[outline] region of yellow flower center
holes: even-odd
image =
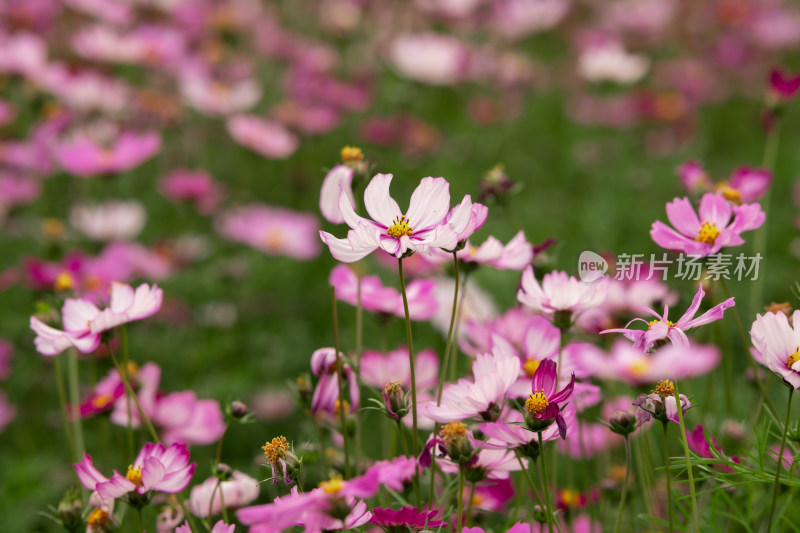
[[[549,403],[546,397],[543,393],[543,390],[534,394],[531,394],[525,403],[525,409],[532,414],[539,414],[545,411],[549,404]]]
[[[59,292],[68,290],[72,290],[74,287],[74,280],[72,276],[67,272],[61,272],[57,277],[54,283],[54,289]]]
[[[319,488],[320,488],[327,494],[335,494],[342,490],[343,486],[342,478],[338,476],[333,477],[328,481],[324,481],[319,484]]]
[[[674,384],[669,380],[660,381],[653,392],[659,395],[663,399],[674,395]]]
[[[561,501],[566,507],[570,507],[575,506],[580,503],[580,495],[578,492],[568,489],[564,489],[561,493]]]
[[[334,408],[334,414],[339,417],[342,407],[345,409],[345,413],[350,411],[350,406],[349,402],[345,400],[343,403],[341,400],[336,400],[336,402]]]
[[[351,146],[346,146],[341,149],[341,160],[345,163],[356,161],[361,161],[364,157],[362,150],[360,148]]]
[[[87,520],[87,524],[91,530],[100,530],[103,526],[107,524],[109,520],[109,516],[107,512],[101,509],[94,509],[90,514]]]
[[[413,228],[409,225],[408,220],[405,216],[396,216],[393,221],[393,225],[388,228],[387,233],[390,236],[397,238],[399,238],[404,235],[411,236],[413,233]]]
[[[397,393],[402,391],[401,381],[395,381],[386,383],[384,390],[387,394]]]
[[[650,329],[657,324],[664,322],[661,320],[654,320],[648,323],[648,329]],[[667,320],[666,323],[668,327],[674,327],[676,324],[674,322]]]
[[[103,408],[110,404],[113,399],[112,395],[106,394],[101,394],[91,400],[91,405],[96,408]]]
[[[694,240],[700,242],[707,243],[705,244],[713,245],[721,232],[717,229],[716,225],[707,221],[703,221],[700,229],[697,236]]]
[[[126,475],[126,479],[138,486],[142,485],[142,478],[141,467],[134,468],[133,465],[129,465],[129,467]]]
[[[267,232],[264,237],[264,242],[266,246],[273,249],[280,248],[286,243],[286,239],[284,234],[281,230],[274,229]]]
[[[289,444],[284,436],[280,436],[272,439],[272,441],[266,443],[262,447],[265,457],[272,463],[277,463],[279,459],[283,459],[285,457],[285,453],[289,448]]]
[[[630,373],[636,376],[640,376],[644,374],[648,369],[650,365],[649,360],[643,358],[636,361],[631,364],[629,368]]]
[[[740,204],[742,199],[740,191],[731,187],[726,180],[718,184],[716,188],[716,192],[722,195],[727,200],[735,203]]]
[[[454,421],[447,424],[440,430],[439,436],[446,443],[460,437],[466,436],[467,426],[461,422]]]
[[[527,376],[533,377],[540,364],[539,360],[532,359],[528,359],[524,364],[523,369]]]
[[[794,364],[799,360],[800,360],[800,346],[796,347],[796,351],[792,353],[787,356],[786,366],[791,369]]]

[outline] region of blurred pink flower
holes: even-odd
[[[152,490],[161,492],[178,493],[187,488],[195,469],[195,463],[189,463],[189,453],[185,445],[174,444],[165,449],[161,444],[146,443],[124,477],[116,470],[110,479],[105,477],[94,467],[91,457],[85,453],[81,461],[73,465],[82,484],[89,490],[96,490],[103,499],[116,499],[130,492],[134,492],[143,495]]]
[[[464,248],[457,253],[458,258],[464,262],[490,266],[499,270],[522,270],[531,263],[534,255],[532,246],[526,239],[523,231],[520,231],[505,245],[493,236],[489,236],[486,241],[477,247],[468,242]]]
[[[488,215],[488,207],[479,203],[473,203],[469,195],[465,195],[461,203],[451,209],[444,219],[444,223],[448,224],[456,235],[458,243],[463,243],[478,229],[484,224]]]
[[[402,296],[398,290],[392,287],[384,286],[377,275],[360,277],[361,291],[361,305],[366,310],[382,314],[404,318],[405,314]],[[415,279],[408,283],[406,287],[407,298],[410,319],[422,321],[428,320],[436,313],[438,306],[434,293],[435,281],[427,279]],[[338,265],[331,271],[329,282],[336,290],[336,298],[354,306],[358,304],[358,294],[359,278],[348,265]]]
[[[209,511],[212,516],[219,514],[222,508],[222,500],[228,509],[241,507],[250,503],[258,498],[260,493],[259,482],[255,479],[239,471],[234,471],[230,480],[219,482],[219,478],[214,476],[193,487],[190,494],[188,505],[190,511],[196,516],[203,518],[209,516]]]
[[[395,37],[391,43],[389,51],[389,59],[400,74],[410,79],[433,85],[450,85],[455,84],[463,80],[468,70],[470,58],[470,53],[466,44],[458,38],[448,35],[429,33],[422,34],[404,34]]]
[[[55,158],[65,171],[78,177],[91,177],[128,171],[138,166],[156,154],[161,149],[161,138],[156,132],[138,133],[128,132],[120,134],[108,147],[104,147],[84,135],[80,135],[68,141],[62,143],[55,148]]]
[[[260,204],[250,204],[252,205],[235,208],[220,215],[216,222],[217,231],[226,238],[246,244],[269,255],[285,255],[298,260],[309,260],[319,256],[320,246],[318,239],[319,222],[313,215]]]
[[[144,226],[146,219],[146,212],[144,206],[136,201],[129,201],[111,200],[100,204],[90,205],[74,204],[70,211],[70,221],[71,225],[82,232],[85,236],[94,241],[128,240],[136,237]]]
[[[320,210],[324,218],[332,223],[339,224],[344,222],[344,218],[339,209],[339,201],[340,191],[343,191],[352,205],[355,201],[352,190],[353,169],[349,166],[340,164],[332,168],[326,175],[321,186],[320,199]]]
[[[158,398],[151,416],[152,420],[160,429],[163,441],[167,444],[176,443],[182,443],[204,445],[215,443],[221,438],[225,430],[225,421],[218,402],[212,399],[198,399],[193,391],[184,391],[168,394]]]
[[[387,383],[399,381],[405,390],[411,387],[410,370],[407,347],[400,347],[384,354],[375,350],[367,350],[363,352],[359,369],[361,379],[367,384],[382,389]],[[438,381],[439,360],[435,352],[430,349],[424,349],[415,354],[415,376],[418,389],[434,389]]]
[[[728,199],[737,203],[751,203],[757,201],[765,195],[773,180],[771,172],[767,169],[761,168],[753,168],[744,166],[737,169],[731,176],[727,182],[722,182],[717,185],[717,192],[721,193]]]
[[[457,236],[449,225],[442,223],[449,210],[449,183],[443,178],[424,178],[412,194],[408,211],[403,215],[398,205],[389,195],[389,188],[392,178],[392,174],[377,174],[370,182],[364,193],[364,201],[367,212],[374,220],[359,217],[344,192],[340,193],[339,204],[340,211],[345,221],[351,229],[346,239],[339,239],[324,231],[319,232],[322,240],[329,246],[331,253],[337,260],[348,263],[357,261],[379,248],[398,258],[410,252],[428,253],[429,247],[454,248],[457,242]]]
[[[97,334],[112,329],[117,326],[130,322],[143,319],[151,316],[157,312],[161,307],[163,295],[163,291],[155,285],[151,286],[144,284],[139,285],[135,290],[127,284],[112,282],[109,306],[91,319],[91,332]]]
[[[709,191],[712,187],[712,182],[702,164],[695,160],[691,160],[684,163],[678,167],[677,172],[683,186],[690,193]]]
[[[608,279],[604,277],[591,282],[584,282],[570,276],[564,272],[554,271],[544,275],[541,286],[534,276],[533,267],[529,265],[523,273],[520,288],[517,294],[518,301],[535,311],[552,314],[562,311],[568,311],[575,315],[585,310],[602,304],[606,296],[608,283]]]
[[[213,214],[226,195],[224,187],[218,182],[205,170],[199,170],[177,169],[159,179],[159,190],[164,196],[173,201],[187,201],[192,202],[199,213],[206,215]]]
[[[40,182],[36,180],[28,178],[22,175],[8,172],[4,172],[0,174],[0,217],[7,210],[13,207],[29,204],[33,202],[40,196],[42,189]]]
[[[566,16],[572,6],[571,0],[538,0],[533,2],[526,0],[494,0],[493,5],[491,24],[493,29],[504,37],[512,39],[519,39],[534,33],[548,30],[558,25]]]
[[[735,302],[733,297],[728,299],[713,307],[698,317],[694,318],[699,309],[705,294],[702,287],[702,283],[699,282],[697,291],[689,308],[675,323],[668,319],[669,306],[665,305],[663,315],[649,308],[644,309],[657,319],[650,321],[640,318],[635,318],[628,323],[625,328],[615,328],[602,331],[599,333],[623,333],[625,337],[634,342],[634,347],[644,352],[649,352],[657,343],[668,340],[679,347],[686,348],[690,345],[685,332],[690,329],[707,324],[723,318],[724,310],[734,306]],[[634,322],[642,322],[648,326],[647,330],[632,329],[628,327]]]
[[[47,356],[55,356],[71,346],[83,353],[89,353],[95,350],[99,344],[100,338],[99,332],[91,332],[90,323],[99,316],[100,311],[93,303],[84,300],[67,298],[62,308],[62,321],[63,331],[46,325],[33,315],[30,319],[30,327],[36,334],[34,341],[37,351],[41,354]]]
[[[753,323],[750,332],[752,342],[757,351],[753,354],[758,361],[795,389],[800,388],[800,311],[793,311],[791,326],[785,313],[768,312],[763,315],[759,314]]]
[[[268,120],[255,115],[241,114],[228,119],[226,123],[227,131],[236,142],[247,148],[252,150],[269,159],[284,159],[292,155],[298,149],[299,141],[296,136],[279,123]]]
[[[752,230],[761,226],[766,218],[758,203],[731,206],[723,195],[708,193],[703,196],[699,210],[699,218],[688,198],[676,198],[666,206],[668,219],[677,231],[660,221],[654,222],[650,233],[655,243],[666,249],[680,251],[692,256],[704,257],[718,252],[724,247],[739,246],[745,242],[741,237],[742,232]]]
[[[203,113],[212,116],[224,116],[246,111],[254,106],[261,98],[262,93],[261,88],[257,81],[249,78],[234,82],[227,82],[194,75],[187,75],[182,78],[180,84],[181,94],[188,104]],[[230,133],[240,143],[247,145],[248,143],[237,138],[238,134]],[[229,124],[229,132],[232,125]]]
[[[227,524],[222,520],[218,520],[211,529],[209,533],[234,533],[235,529],[235,524]],[[193,533],[189,524],[188,519],[184,524],[176,528],[174,533]],[[253,533],[253,529],[251,528],[251,533]],[[227,499],[226,502],[227,505]]]
[[[31,79],[36,79],[43,72],[47,65],[47,48],[45,42],[41,36],[26,32],[19,32],[8,35],[0,35],[0,72],[22,75]]]
[[[313,352],[311,359],[311,369],[313,374],[320,378],[314,391],[311,403],[311,413],[323,411],[333,415],[336,411],[340,399],[337,366],[343,363],[342,373],[349,389],[349,404],[350,412],[354,412],[358,409],[360,398],[360,393],[356,375],[352,368],[344,363],[342,353],[338,358],[333,348],[322,348]]]
[[[772,92],[781,100],[789,100],[795,97],[800,89],[800,73],[791,74],[787,73],[780,69],[774,69],[770,71],[769,80],[769,85]]]
[[[0,99],[0,127],[3,127],[13,122],[16,117],[16,110],[14,106],[9,102]]]

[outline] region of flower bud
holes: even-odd
[[[309,409],[311,405],[311,401],[313,394],[313,388],[308,374],[299,375],[296,381],[296,390],[299,397],[299,402],[302,407]]]
[[[399,381],[386,383],[382,396],[383,396],[388,415],[395,420],[401,420],[408,412],[409,408],[404,391],[403,390]]]
[[[232,468],[228,465],[224,463],[218,463],[216,469],[216,476],[222,481],[227,481],[231,479],[233,472]]]
[[[543,507],[539,505],[534,505],[532,513],[532,516],[535,521],[541,524],[545,524],[547,521],[547,516],[545,512]]]
[[[69,531],[78,531],[82,523],[82,515],[83,503],[81,498],[80,491],[74,487],[67,490],[59,504],[57,510],[58,516],[60,517],[63,527]]]
[[[240,401],[236,400],[230,403],[230,412],[233,417],[237,419],[241,419],[245,417],[249,412],[247,405]]]
[[[622,436],[626,436],[633,432],[636,428],[637,418],[632,414],[625,411],[615,411],[609,419],[609,427],[611,431]]]
[[[460,422],[450,422],[441,429],[439,436],[444,444],[445,449],[449,458],[456,463],[465,463],[471,460],[474,454],[474,451],[468,435],[466,425]]]

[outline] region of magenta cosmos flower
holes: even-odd
[[[173,201],[187,201],[192,202],[199,213],[206,215],[213,213],[225,197],[225,188],[204,170],[177,169],[162,178],[159,182],[159,191],[167,198]]]
[[[786,315],[780,312],[758,315],[751,328],[751,339],[757,351],[754,354],[761,364],[765,366],[783,380],[796,389],[800,388],[800,311],[794,311],[791,326]]]
[[[557,365],[555,361],[546,358],[539,365],[533,377],[531,393],[525,404],[525,409],[527,413],[526,422],[529,428],[534,431],[541,431],[547,428],[555,418],[562,439],[566,439],[567,425],[561,411],[559,403],[566,401],[572,394],[575,382],[575,375],[571,374],[571,381],[562,389],[557,392]]]
[[[793,74],[787,73],[779,69],[774,69],[770,72],[769,81],[770,90],[780,99],[785,101],[794,98],[800,89],[800,73]]]
[[[587,309],[601,304],[606,296],[608,281],[606,277],[590,282],[583,282],[560,271],[555,271],[544,275],[541,286],[534,276],[533,267],[529,265],[523,273],[520,288],[517,294],[518,301],[535,311],[550,314],[561,312],[568,312],[575,315]]]
[[[130,465],[125,476],[116,471],[110,479],[105,477],[95,468],[89,455],[85,454],[81,461],[73,465],[82,484],[89,490],[96,490],[101,498],[106,499],[118,498],[128,493],[133,492],[143,495],[150,491],[176,493],[180,492],[188,486],[195,469],[195,463],[189,463],[189,453],[185,445],[174,444],[165,449],[163,445],[148,443],[142,449],[132,465]]]
[[[518,449],[524,455],[534,458],[538,457],[538,436],[524,426],[524,417],[518,410],[512,410],[504,419],[496,422],[481,423],[480,430],[489,438],[484,445],[489,448]],[[563,410],[563,417],[567,428],[566,436],[570,436],[574,432],[576,411],[572,404],[568,404]],[[542,432],[542,441],[551,441],[556,440],[561,436],[557,425],[551,425]]]
[[[412,195],[408,211],[403,215],[398,205],[389,195],[389,188],[392,178],[392,174],[377,174],[368,185],[364,194],[365,207],[372,220],[357,216],[345,192],[340,192],[339,207],[343,219],[351,229],[346,239],[339,239],[324,231],[319,232],[322,240],[329,246],[331,253],[337,260],[348,263],[357,261],[379,248],[398,258],[412,252],[428,253],[429,248],[454,249],[458,242],[458,236],[444,220],[448,213],[450,200],[449,183],[443,178],[425,177]]]
[[[112,282],[109,307],[100,312],[91,322],[91,331],[96,334],[126,323],[149,317],[156,313],[161,307],[163,295],[163,291],[155,285],[142,284],[134,290],[131,286],[122,283]]]
[[[107,148],[94,141],[88,136],[80,135],[68,142],[63,143],[55,148],[55,157],[66,172],[79,177],[92,177],[123,172],[136,167],[157,153],[161,147],[161,139],[157,133],[153,132],[141,133],[128,132],[120,134]]]
[[[361,305],[365,310],[401,318],[405,317],[402,295],[398,290],[392,287],[384,286],[380,279],[377,275],[360,277],[360,291]],[[415,279],[408,283],[406,289],[410,319],[423,321],[432,318],[438,309],[438,304],[434,291],[436,284],[434,280]],[[331,272],[328,283],[336,289],[336,298],[352,305],[358,305],[359,293],[359,278],[353,270],[346,265],[337,265]]]
[[[656,344],[667,340],[683,348],[689,348],[689,340],[685,333],[690,329],[713,322],[722,318],[724,314],[724,310],[734,306],[735,302],[733,297],[726,300],[710,309],[699,317],[695,318],[705,293],[702,288],[702,284],[698,284],[698,290],[693,299],[692,303],[682,317],[675,322],[669,321],[668,316],[669,307],[665,305],[663,315],[659,315],[656,311],[649,308],[644,308],[656,318],[649,322],[641,318],[636,318],[627,324],[625,328],[615,328],[602,331],[601,334],[614,332],[623,333],[625,337],[633,341],[635,347],[645,352],[650,351]],[[629,326],[634,322],[641,322],[647,324],[648,330],[629,329]]]
[[[34,341],[37,350],[41,355],[52,356],[56,355],[72,346],[82,353],[89,353],[95,350],[100,342],[99,332],[91,332],[90,323],[99,315],[100,311],[93,303],[84,300],[67,298],[62,308],[62,321],[63,331],[47,325],[35,317],[30,317],[30,327],[36,334]]]
[[[322,411],[335,414],[339,401],[338,364],[344,365],[342,372],[347,381],[350,395],[350,411],[354,412],[358,407],[360,396],[356,375],[352,368],[344,363],[344,357],[341,353],[337,356],[334,348],[321,348],[313,352],[311,359],[311,368],[314,375],[320,377],[312,398],[311,407],[311,412],[316,413]]]
[[[379,527],[388,533],[405,532],[409,530],[430,529],[435,529],[445,524],[445,522],[435,519],[439,511],[433,510],[420,512],[416,507],[406,506],[396,511],[379,507],[372,510],[372,516],[369,522]]]
[[[650,234],[654,241],[659,245],[669,250],[681,251],[689,255],[701,257],[717,253],[724,247],[740,246],[745,242],[741,237],[742,232],[756,229],[762,225],[765,219],[765,215],[758,204],[731,205],[722,194],[707,193],[702,197],[698,213],[694,210],[688,198],[677,198],[666,205],[667,216],[674,229],[659,221],[654,222]]]

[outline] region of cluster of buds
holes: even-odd
[[[408,402],[400,381],[394,381],[386,384],[382,393],[383,398],[387,415],[396,421],[401,420],[409,411],[409,407]]]

